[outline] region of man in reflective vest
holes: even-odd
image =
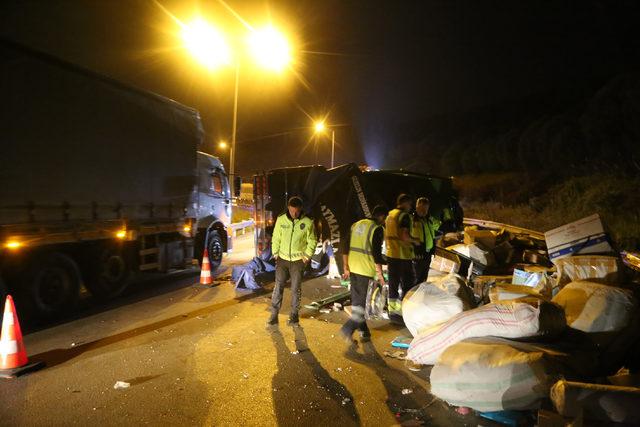
[[[288,211],[277,217],[272,237],[272,253],[276,260],[275,286],[272,294],[271,315],[266,326],[276,325],[278,321],[278,314],[282,304],[284,288],[287,279],[291,278],[292,304],[288,322],[289,326],[297,326],[299,322],[299,312],[301,297],[301,285],[304,269],[314,253],[317,241],[313,221],[303,213],[303,203],[300,197],[291,197],[288,202]]]
[[[383,225],[387,214],[386,209],[380,205],[373,208],[372,219],[362,219],[352,225],[350,236],[341,244],[345,250],[343,256],[343,279],[350,279],[352,312],[350,318],[342,327],[340,331],[346,341],[351,344],[353,332],[359,329],[361,338],[365,340],[370,339],[370,333],[365,318],[365,310],[369,281],[375,278],[381,285],[385,286],[385,280],[382,271],[382,266],[385,262],[382,255],[382,247],[384,239]]]
[[[389,297],[388,304],[390,319],[396,322],[402,322],[401,313],[401,303],[399,289],[401,289],[403,296],[416,284],[412,262],[414,257],[414,244],[419,244],[418,240],[414,239],[411,235],[412,221],[410,211],[413,201],[412,197],[406,194],[400,194],[397,199],[397,207],[390,211],[385,223],[385,239],[387,252]]]
[[[422,283],[427,280],[432,257],[435,250],[435,234],[441,225],[440,221],[429,214],[430,200],[425,197],[419,197],[416,202],[416,212],[413,221],[412,236],[421,242],[415,248],[415,257],[413,262],[416,279],[416,283]]]

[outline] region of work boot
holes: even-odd
[[[266,327],[268,328],[269,327],[274,326],[278,324],[278,314],[276,313],[272,313],[266,323]]]
[[[348,345],[350,345],[354,343],[354,341],[352,337],[354,331],[350,324],[350,321],[341,327],[340,331],[340,335],[344,342]]]
[[[291,314],[287,322],[287,325],[290,326],[296,327],[299,326],[299,318],[298,314]]]
[[[369,330],[364,330],[366,331],[361,331],[359,332],[360,338],[362,342],[366,342],[371,340],[371,334]]]

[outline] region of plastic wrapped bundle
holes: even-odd
[[[430,373],[431,393],[437,397],[453,405],[469,407],[479,411],[521,410],[538,408],[542,399],[548,397],[549,390],[556,378],[557,370],[555,364],[547,357],[555,352],[541,346],[495,338],[474,338],[459,342],[446,349]]]
[[[455,274],[450,274],[441,278],[420,284],[409,291],[402,304],[403,319],[412,336],[416,336],[430,327],[443,323],[462,311],[467,310],[475,306],[473,293],[461,277]]]
[[[603,332],[613,332],[623,330],[631,320],[636,303],[630,291],[621,288],[584,281],[578,281],[567,284],[552,300],[564,309],[568,326],[588,333]]]

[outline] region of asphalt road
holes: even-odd
[[[384,322],[372,324],[373,341],[348,351],[339,337],[338,330],[347,317],[345,312],[306,313],[299,328],[285,327],[289,291],[284,292],[286,312],[281,314],[279,328],[267,330],[265,324],[271,285],[260,293],[236,292],[228,278],[230,265],[244,262],[253,256],[252,242],[248,236],[237,240],[235,253],[226,259],[213,287],[200,287],[194,274],[184,273],[149,281],[118,300],[99,306],[87,306],[63,322],[42,326],[24,337],[30,360],[44,360],[47,365],[44,370],[12,380],[0,380],[0,425],[240,425],[432,425],[449,426],[478,424],[474,415],[462,416],[429,394],[428,369],[415,373],[407,370],[402,361],[383,356],[385,351],[393,351],[389,343],[395,336],[408,333]],[[337,292],[336,283],[322,277],[304,282],[303,296],[305,303]],[[131,383],[128,389],[113,389],[117,380]]]

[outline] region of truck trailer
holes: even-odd
[[[4,104],[0,118],[0,291],[13,293],[17,303],[41,316],[56,315],[70,309],[77,299],[82,284],[97,298],[109,298],[119,294],[127,287],[132,272],[165,271],[187,267],[207,246],[213,270],[219,266],[224,252],[231,250],[230,232],[231,199],[229,179],[220,160],[197,150],[203,141],[203,127],[197,111],[161,96],[143,91],[29,48],[7,41],[0,41],[0,86]]]
[[[294,195],[302,198],[305,212],[315,220],[319,241],[315,256],[310,265],[313,273],[319,274],[327,269],[328,253],[333,253],[339,270],[342,273],[341,238],[350,232],[351,225],[360,219],[371,216],[371,212],[375,206],[379,204],[391,209],[395,207],[397,196],[402,193],[410,194],[415,198],[423,196],[429,197],[431,201],[431,215],[445,219],[441,231],[458,230],[462,227],[463,215],[451,178],[442,177],[403,170],[373,170],[350,163],[330,169],[320,166],[293,167],[276,169],[254,175],[255,248],[258,256],[269,242],[268,231],[269,226],[274,224],[278,215],[285,212],[288,199]]]

